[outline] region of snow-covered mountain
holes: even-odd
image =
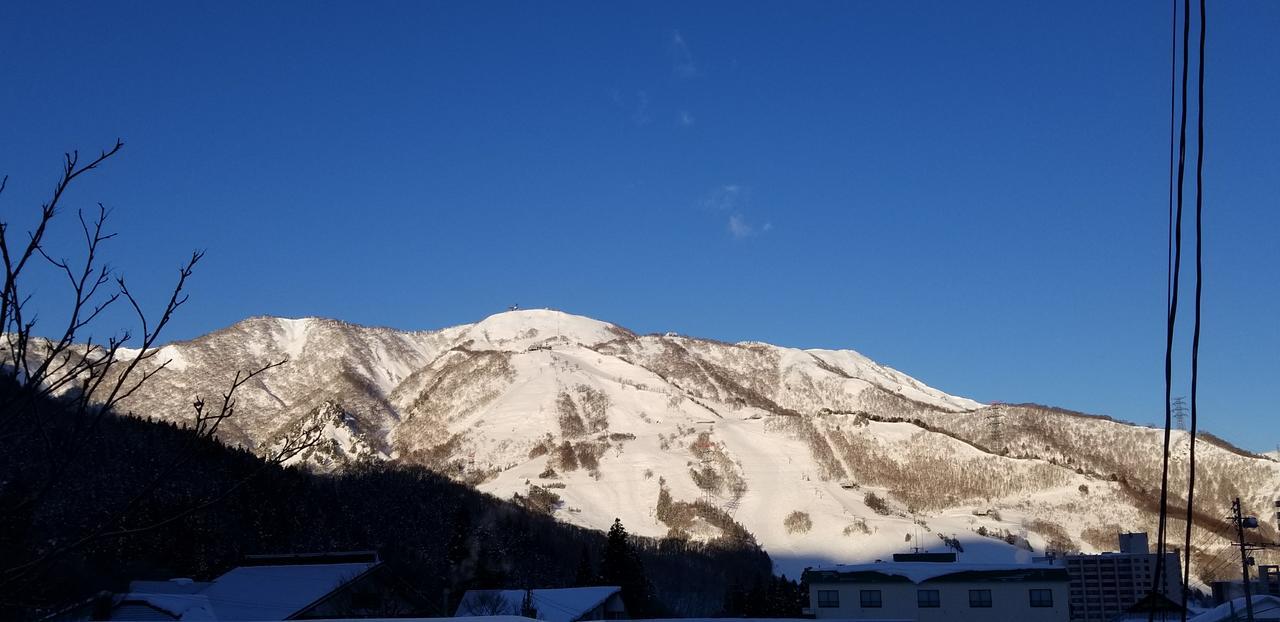
[[[613,324],[547,309],[500,313],[479,322],[430,332],[404,332],[321,319],[253,318],[194,340],[166,345],[150,363],[171,362],[125,404],[137,414],[177,420],[188,418],[192,397],[220,395],[236,372],[286,358],[290,361],[240,388],[235,416],[222,425],[224,440],[264,452],[291,430],[320,421],[329,441],[304,459],[318,469],[335,469],[355,461],[386,460],[426,466],[500,497],[512,498],[568,522],[601,529],[620,517],[632,533],[701,539],[755,539],[791,577],[811,563],[869,561],[916,547],[938,550],[952,545],[970,559],[1008,560],[1049,549],[1109,550],[1118,530],[1154,530],[1151,498],[1159,483],[1160,431],[1044,407],[986,405],[942,392],[850,350],[801,350],[754,342],[732,344],[671,334],[640,336]],[[1261,507],[1280,486],[1280,463],[1220,444],[1200,444],[1197,499],[1208,528],[1236,494]],[[1184,478],[1186,438],[1178,436],[1172,479]],[[1228,555],[1224,542],[1209,536],[1198,555]]]

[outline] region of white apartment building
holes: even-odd
[[[1070,616],[1067,600],[1069,577],[1064,567],[1046,563],[1024,564],[971,564],[952,561],[896,561],[808,569],[802,574],[810,589],[810,607],[806,612],[819,619],[882,620],[925,622],[1067,622]],[[911,559],[910,554],[895,559]]]
[[[1111,620],[1152,591],[1153,584],[1159,587],[1157,576],[1159,555],[1150,552],[1147,533],[1123,533],[1118,535],[1119,552],[1111,552],[1094,555],[1068,555],[1062,558],[1070,575],[1070,620],[1081,622],[1105,622]],[[1182,588],[1179,552],[1173,551],[1166,554],[1163,576],[1163,595],[1174,601],[1181,600]]]

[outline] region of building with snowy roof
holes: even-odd
[[[841,565],[806,569],[801,577],[810,589],[810,607],[805,611],[819,619],[880,620],[909,620],[919,622],[1066,622],[1068,618],[1067,596],[1069,577],[1064,567],[1047,563],[1019,564],[974,564],[940,560],[936,561],[900,561],[853,565]]]
[[[1255,569],[1256,574],[1250,579],[1250,593],[1254,595],[1267,595],[1280,596],[1280,566],[1273,565],[1258,565]],[[1214,601],[1221,604],[1234,599],[1244,597],[1244,583],[1241,578],[1229,581],[1218,581],[1211,584]]]
[[[1190,618],[1191,622],[1244,622],[1247,618],[1247,608],[1244,598],[1236,598]],[[1256,595],[1251,598],[1255,622],[1280,622],[1280,597],[1269,595]]]
[[[526,596],[528,594],[533,611],[527,613],[532,617],[549,622],[569,622],[629,619],[619,586],[596,586],[551,589],[513,590],[470,590],[465,593],[455,613],[455,617],[523,615]]]
[[[132,581],[128,593],[117,595],[112,599],[108,620],[263,621],[381,616],[425,613],[423,600],[391,573],[372,551],[351,553],[268,556],[249,556],[243,564],[205,583],[181,578],[168,581]]]

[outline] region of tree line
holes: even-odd
[[[88,161],[68,152],[49,199],[39,208],[30,231],[12,230],[10,222],[0,222],[0,262],[4,270],[0,301],[0,540],[0,619],[34,619],[105,591],[124,591],[130,580],[181,577],[208,580],[237,565],[248,554],[377,549],[388,566],[427,603],[423,616],[449,616],[466,589],[501,587],[564,587],[608,580],[621,583],[633,599],[635,614],[654,617],[722,614],[732,585],[755,585],[770,578],[770,558],[754,544],[649,539],[578,528],[477,491],[419,465],[363,464],[329,476],[285,466],[293,457],[324,442],[320,420],[280,440],[265,457],[222,444],[215,433],[236,415],[235,390],[286,360],[228,377],[225,392],[208,400],[194,395],[188,419],[179,424],[174,412],[122,416],[115,407],[166,366],[143,364],[158,353],[163,329],[186,302],[188,281],[204,253],[195,252],[181,265],[167,302],[150,314],[104,259],[106,246],[116,235],[105,228],[108,212],[104,206],[78,215],[84,244],[74,262],[48,242],[74,181],[105,164],[124,147],[121,141]],[[123,307],[135,315],[135,329],[101,331],[100,321],[112,307]],[[64,292],[46,281],[31,286],[32,269],[61,276]],[[36,309],[42,297],[62,302]]]

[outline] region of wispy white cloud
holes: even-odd
[[[723,214],[726,229],[733,238],[740,240],[770,232],[775,227],[771,221],[766,221],[761,225],[753,224],[746,214],[750,213],[750,188],[740,184],[732,183],[718,186],[706,195],[699,204],[702,208]]]
[[[678,124],[683,127],[689,127],[694,125],[695,120],[692,114],[686,110],[681,110],[678,114]]]
[[[701,202],[702,207],[713,210],[722,211],[732,211],[746,200],[748,193],[746,188],[738,184],[726,184],[718,187],[709,193]]]
[[[699,76],[699,71],[688,46],[680,31],[674,30],[671,34],[668,45],[668,52],[671,57],[673,65],[673,71],[676,76],[683,78],[693,78]]]

